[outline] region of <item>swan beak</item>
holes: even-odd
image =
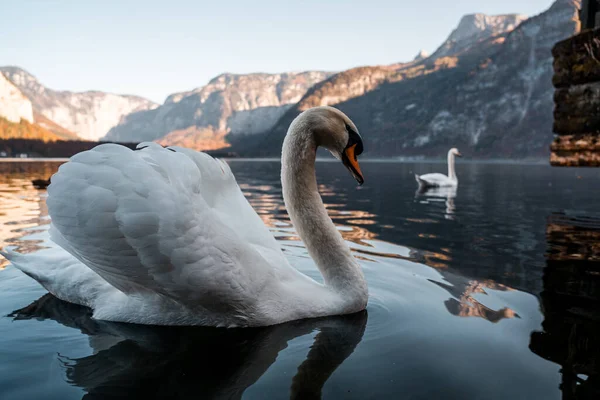
[[[360,186],[364,183],[364,179],[359,165],[357,159],[355,152],[357,144],[355,143],[344,150],[342,157],[343,164],[346,166]]]
[[[463,155],[459,152],[455,154],[457,155],[455,156],[459,157],[463,157]]]

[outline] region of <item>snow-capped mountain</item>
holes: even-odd
[[[120,95],[96,91],[80,92],[58,91],[45,87],[32,75],[21,68],[9,66],[10,67],[0,67],[0,72],[30,100],[33,106],[33,111],[71,132],[75,133],[81,138],[89,140],[97,140],[103,137],[113,127],[119,123],[124,116],[133,112],[156,108],[157,104],[138,96]]]

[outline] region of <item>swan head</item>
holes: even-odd
[[[462,155],[457,148],[452,148],[451,150],[450,148],[449,154],[452,154],[458,157],[462,157]]]
[[[364,178],[359,165],[357,157],[363,152],[363,144],[362,139],[354,123],[342,112],[335,108],[327,106],[322,106],[309,109],[305,111],[297,118],[301,124],[303,120],[306,127],[312,132],[317,146],[321,146],[328,150],[331,154],[343,163],[360,185],[364,184]]]

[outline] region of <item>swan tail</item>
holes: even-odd
[[[48,278],[36,267],[36,263],[31,262],[26,254],[22,254],[8,249],[0,251],[0,255],[1,255],[10,262],[12,266],[13,266],[28,276],[39,282],[42,286],[46,286],[43,284],[48,282]]]
[[[0,250],[0,255],[2,255],[6,260],[10,261],[12,257],[12,252],[8,250]]]

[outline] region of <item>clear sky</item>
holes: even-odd
[[[326,0],[293,1],[279,0],[159,0],[0,0],[0,65],[16,65],[26,69],[50,88],[75,91],[94,90],[140,95],[161,103],[168,94],[204,85],[209,79],[223,72],[235,73],[301,71],[313,69],[335,71],[362,65],[386,64],[410,60],[421,48],[432,53],[457,24],[462,15],[477,12],[489,14],[519,13],[531,16],[539,13],[551,6],[552,0],[411,0],[330,1]]]

